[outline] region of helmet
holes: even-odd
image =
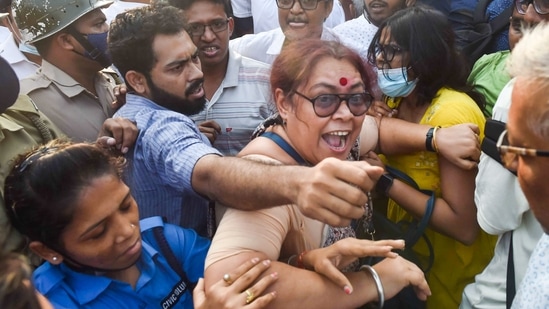
[[[113,0],[14,0],[15,19],[23,36],[23,40],[32,43],[51,36],[70,25],[81,17],[95,9],[104,7],[113,3]]]

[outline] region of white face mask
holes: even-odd
[[[17,28],[12,24],[10,15],[9,17],[8,15],[7,20],[10,26],[10,30],[12,34],[19,43],[19,50],[22,52],[35,55],[40,56],[36,48],[32,45],[28,43],[23,39],[23,35],[19,32],[19,34]]]
[[[384,94],[390,97],[405,97],[409,95],[415,88],[417,84],[418,80],[408,81],[407,79],[406,68],[397,68],[393,69],[377,69],[378,85],[379,87]]]
[[[35,55],[38,56],[40,56],[35,46],[25,42],[21,42],[19,45],[19,50],[22,52]]]

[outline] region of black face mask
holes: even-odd
[[[193,101],[179,97],[175,95],[171,94],[155,85],[150,76],[146,75],[146,79],[151,92],[151,100],[157,104],[173,111],[178,112],[187,116],[195,115],[203,110],[206,104],[205,96]],[[195,90],[203,84],[203,80],[197,80],[191,84],[191,86],[186,90],[185,95],[190,95]]]
[[[69,28],[69,33],[83,46],[86,51],[83,56],[89,59],[96,61],[101,64],[104,68],[108,67],[113,64],[110,56],[108,52],[108,45],[107,41],[108,31],[103,33],[83,34],[79,32],[72,28]]]

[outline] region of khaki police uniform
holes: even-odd
[[[103,72],[98,72],[95,78],[95,88],[97,96],[88,91],[69,75],[44,59],[41,68],[35,74],[20,81],[21,87],[21,93],[30,96],[41,111],[63,132],[74,141],[95,141],[105,120],[113,115],[112,103],[115,99],[113,92],[116,82],[114,76]]]
[[[13,159],[19,154],[30,150],[40,144],[45,143],[55,138],[62,137],[61,131],[44,115],[40,113],[29,97],[24,95],[20,95],[15,103],[3,113],[0,114],[0,210],[0,252],[16,251],[22,251],[24,244],[23,237],[10,225],[5,213],[3,210],[5,206],[3,197],[4,193],[4,182],[12,167]]]

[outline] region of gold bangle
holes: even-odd
[[[438,130],[438,129],[442,128],[440,126],[436,126],[433,131],[432,145],[435,152],[437,153],[439,152],[436,141],[436,134]]]

